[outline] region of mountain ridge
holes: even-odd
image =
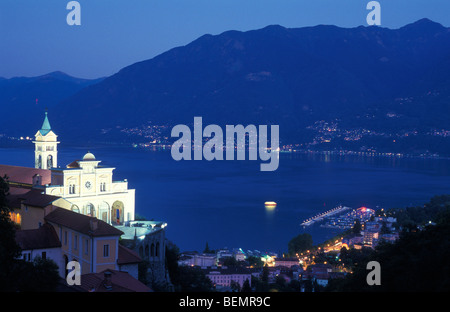
[[[206,34],[183,46],[173,48],[155,57],[126,66],[116,73],[61,100],[52,113],[59,118],[51,124],[62,128],[61,135],[73,140],[75,131],[80,138],[96,140],[134,140],[139,138],[120,136],[123,129],[141,126],[147,123],[173,125],[179,123],[191,124],[194,116],[202,116],[205,123],[223,124],[280,124],[281,140],[285,142],[312,142],[317,134],[310,128],[319,121],[338,122],[341,129],[361,129],[366,127],[374,131],[390,133],[418,128],[423,132],[432,127],[445,127],[444,110],[448,109],[447,100],[450,90],[447,86],[450,81],[450,29],[428,19],[423,19],[396,29],[390,29],[376,26],[347,28],[325,25],[289,29],[279,25],[269,25],[261,29],[246,31],[229,30],[217,35]],[[408,105],[399,99],[409,99]]]

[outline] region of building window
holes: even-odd
[[[77,250],[78,241],[78,237],[76,234],[74,237],[74,250]]]
[[[20,225],[21,225],[21,215],[18,213],[10,212],[9,214],[11,221],[13,221],[15,224]]]
[[[67,231],[65,231],[64,234],[64,244],[67,245]]]
[[[109,245],[107,244],[103,246],[103,257],[109,257]]]
[[[70,184],[69,187],[69,194],[75,194],[75,184]]]
[[[89,241],[87,238],[85,241],[85,254],[87,255],[89,252]]]
[[[46,252],[44,251],[43,250],[41,258],[44,260],[48,259],[46,257]]]
[[[105,182],[101,182],[100,185],[100,192],[105,192],[106,190],[106,183]]]
[[[78,206],[76,205],[72,205],[71,209],[73,209],[71,210],[77,213],[80,213],[80,210]]]

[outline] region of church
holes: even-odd
[[[34,147],[34,167],[0,165],[0,177],[6,176],[9,187],[8,199],[11,210],[11,218],[18,228],[16,239],[22,248],[23,260],[32,261],[35,256],[51,258],[59,265],[61,278],[67,276],[66,266],[69,261],[77,261],[80,265],[82,274],[97,274],[106,270],[129,271],[133,277],[137,278],[137,264],[144,259],[149,261],[152,276],[159,280],[165,280],[165,229],[166,223],[158,221],[135,221],[135,189],[129,189],[127,180],[117,181],[113,179],[113,167],[103,166],[93,153],[87,151],[83,157],[72,161],[63,167],[58,165],[58,137],[51,127],[47,111],[41,127],[35,134]]]
[[[135,205],[134,201],[135,195],[135,189],[128,189],[128,181],[113,181],[113,172],[114,168],[102,166],[92,153],[88,152],[79,160],[75,160],[63,168],[58,167],[58,162],[57,135],[52,131],[46,111],[43,124],[41,128],[35,135],[35,169],[51,170],[51,179],[50,183],[43,186],[46,194],[65,198],[67,206],[62,207],[78,213],[95,217],[113,225],[122,225],[126,221],[134,221]]]

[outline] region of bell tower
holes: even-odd
[[[49,169],[57,167],[57,146],[60,142],[57,141],[57,136],[52,130],[48,118],[48,114],[46,110],[44,121],[41,128],[35,135],[35,141],[32,142],[35,144],[35,168],[42,169]]]

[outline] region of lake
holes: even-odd
[[[129,187],[136,189],[136,214],[152,219],[167,222],[167,238],[176,244],[182,251],[193,250],[203,251],[207,241],[211,249],[226,247],[285,253],[289,239],[303,232],[311,233],[315,243],[319,243],[339,232],[314,225],[304,229],[299,225],[303,220],[341,204],[354,208],[365,206],[373,209],[422,205],[433,196],[450,193],[450,160],[374,157],[340,156],[281,153],[278,171],[264,172],[259,171],[260,161],[174,161],[169,151],[150,151],[132,148],[103,147],[89,149],[102,164],[115,167],[114,180],[128,179]],[[30,148],[0,148],[0,163],[23,166],[34,166],[34,148],[30,142]],[[77,159],[81,159],[88,149],[64,146],[59,146],[58,162],[61,167]],[[278,204],[274,210],[267,210],[263,203],[267,201],[274,201]]]

